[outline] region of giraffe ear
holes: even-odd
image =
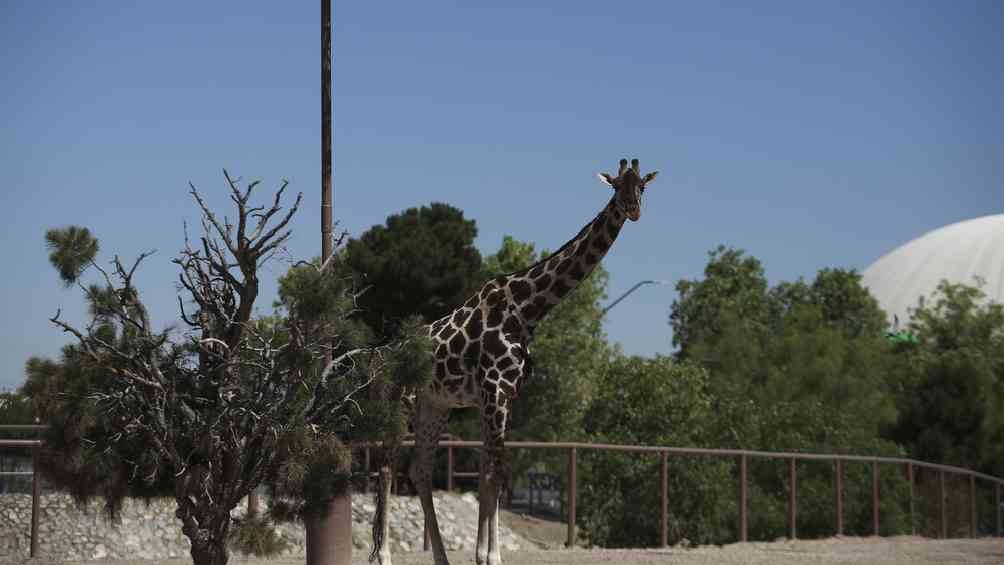
[[[613,188],[613,177],[606,173],[597,173],[597,177],[605,184]]]
[[[658,174],[658,171],[654,171],[645,175],[643,179],[642,180],[642,184],[644,185],[650,182],[655,179]]]

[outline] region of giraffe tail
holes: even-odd
[[[367,561],[372,563],[376,560],[385,541],[384,520],[384,515],[387,510],[386,508],[387,502],[382,485],[380,485],[377,490],[376,494],[375,509],[372,526],[372,549]]]
[[[388,526],[387,513],[388,499],[394,474],[395,450],[391,449],[384,454],[389,459],[381,466],[378,476],[378,484],[375,495],[375,508],[372,526],[372,549],[368,559],[371,564],[380,557],[381,551],[389,555],[389,550],[385,547],[388,543],[386,530]]]

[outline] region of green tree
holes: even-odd
[[[696,341],[713,339],[724,330],[722,317],[723,313],[744,324],[752,331],[761,331],[770,318],[772,305],[768,293],[768,285],[761,262],[752,256],[744,257],[744,251],[720,246],[709,252],[709,261],[704,271],[704,280],[698,281],[681,279],[676,286],[678,298],[673,304],[670,316],[670,324],[673,330],[673,346],[679,346],[681,358],[688,358],[691,345]]]
[[[86,326],[78,328],[61,320],[58,312],[50,321],[76,338],[74,347],[63,352],[66,363],[38,362],[28,365],[39,377],[29,390],[56,399],[63,394],[61,386],[80,387],[86,378],[103,381],[66,409],[65,417],[77,420],[77,429],[98,433],[80,437],[82,455],[94,463],[70,468],[109,475],[93,486],[102,486],[111,510],[133,489],[171,484],[183,533],[191,540],[191,555],[196,565],[224,565],[228,559],[227,543],[232,509],[267,477],[271,476],[303,446],[313,446],[315,458],[338,459],[348,453],[341,439],[351,429],[357,407],[352,398],[379,370],[373,351],[362,347],[340,352],[330,363],[322,362],[324,351],[333,340],[331,317],[292,307],[285,318],[251,319],[260,284],[259,271],[291,235],[287,226],[298,208],[302,195],[286,210],[281,203],[285,185],[263,207],[250,204],[255,182],[242,189],[224,171],[237,213],[223,220],[208,208],[194,185],[191,191],[202,213],[204,232],[195,245],[189,239],[176,260],[185,299],[179,298],[185,331],[155,330],[133,277],[147,253],[128,266],[116,256],[107,270],[96,261],[97,242],[79,228],[52,230],[47,235],[53,263],[65,282],[76,285],[85,271],[97,272],[99,283],[80,286],[91,310]],[[82,380],[60,372],[77,368],[90,372]]]
[[[346,250],[346,261],[359,277],[357,287],[369,289],[359,297],[360,316],[378,336],[394,334],[403,319],[413,314],[421,315],[425,321],[430,322],[444,315],[467,299],[479,282],[482,259],[473,242],[477,232],[474,220],[466,220],[461,211],[444,203],[433,203],[428,206],[412,208],[388,217],[384,225],[374,225],[358,239],[349,240]]]
[[[738,251],[720,247],[711,253],[704,279],[679,283],[683,291],[673,306],[671,321],[683,337],[678,357],[709,368],[714,396],[727,423],[719,445],[776,451],[817,451],[900,456],[904,450],[880,438],[882,430],[896,420],[893,348],[883,336],[884,315],[860,281],[860,275],[852,270],[822,269],[811,283],[800,280],[769,287],[760,262]],[[751,467],[751,502],[769,507],[783,506],[786,480],[783,467],[759,463]],[[821,505],[799,522],[800,533],[809,536],[832,533],[832,511]],[[799,478],[800,490],[825,492],[832,484],[832,470],[809,464]],[[882,521],[894,531],[904,531],[904,517],[896,502],[905,487],[887,476],[890,509]],[[784,524],[761,517],[775,515],[767,512],[751,521],[749,535],[769,537],[784,532]],[[867,510],[848,504],[847,531],[867,531]],[[866,488],[867,473],[849,468],[845,483],[849,490]]]
[[[919,302],[909,327],[919,338],[919,343],[902,345],[902,379],[897,397],[900,416],[890,436],[908,447],[916,458],[970,467],[999,476],[1004,475],[1004,338],[1004,306],[989,301],[980,287],[942,281],[932,300]]]
[[[341,492],[349,478],[340,469],[345,450],[333,448],[353,442],[374,441],[396,442],[406,432],[408,414],[401,402],[404,395],[425,385],[431,376],[432,346],[420,318],[414,315],[405,319],[391,342],[378,348],[373,342],[373,332],[363,321],[349,315],[356,310],[355,300],[357,293],[351,272],[340,253],[324,272],[319,269],[320,261],[294,266],[279,281],[279,300],[275,303],[277,318],[307,319],[337,337],[333,352],[337,358],[352,350],[366,349],[371,353],[365,360],[358,357],[346,360],[366,371],[368,394],[353,395],[356,409],[347,425],[320,440],[303,431],[285,446],[282,460],[268,480],[273,502],[270,514],[282,521],[299,520],[322,514],[331,499]]]
[[[677,446],[715,446],[721,435],[721,405],[714,397],[709,386],[709,373],[693,364],[659,356],[653,359],[617,357],[599,381],[594,398],[583,420],[584,431],[593,442]],[[660,457],[656,454],[587,451],[582,454],[581,498],[578,516],[583,535],[590,543],[607,547],[653,547],[659,542],[660,523],[658,502]],[[734,540],[736,511],[732,462],[722,458],[673,456],[668,459],[669,495],[669,541],[674,544],[684,538],[697,543],[721,543]]]
[[[738,251],[721,247],[711,252],[704,279],[679,282],[680,296],[673,304],[671,318],[675,332],[681,332],[679,357],[703,364],[712,372],[717,392],[755,399],[764,406],[777,402],[816,402],[858,415],[858,425],[876,437],[879,428],[896,418],[887,375],[892,364],[891,348],[883,336],[885,315],[861,283],[860,275],[852,270],[822,269],[810,285],[801,280],[768,286],[761,262]]]
[[[7,391],[5,392],[0,392],[0,425],[29,425],[35,423],[34,413],[31,407],[30,401],[19,391]]]

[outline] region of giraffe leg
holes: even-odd
[[[503,484],[505,471],[504,454],[504,437],[508,414],[507,400],[499,394],[496,400],[496,411],[483,415],[482,426],[482,438],[484,445],[481,457],[481,468],[479,484],[479,517],[476,562],[480,565],[502,565],[498,534],[499,518],[498,512],[500,493],[500,485]]]
[[[390,534],[389,527],[389,514],[388,507],[390,500],[394,466],[391,460],[380,467],[378,477],[378,483],[376,497],[376,514],[374,518],[374,548],[370,561],[375,557],[380,565],[392,565],[391,554],[389,543]]]
[[[432,475],[434,452],[440,436],[448,420],[449,408],[437,405],[426,399],[419,399],[419,404],[415,415],[414,428],[416,447],[415,455],[410,470],[410,476],[419,493],[424,515],[426,527],[429,533],[435,565],[449,565],[435,512],[432,494]]]

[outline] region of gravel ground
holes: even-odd
[[[693,549],[672,548],[661,550],[529,550],[503,553],[504,562],[511,565],[531,564],[550,565],[609,565],[613,562],[622,565],[672,564],[679,565],[822,565],[845,564],[868,565],[943,565],[947,564],[988,565],[1004,565],[1004,538],[933,540],[909,536],[890,538],[834,538],[823,540],[740,543],[717,547],[705,547]],[[190,565],[190,560],[175,559],[154,561],[134,560],[67,562],[59,565]],[[432,565],[431,553],[417,552],[393,555],[395,565]],[[301,565],[303,558],[266,560],[250,559],[235,556],[229,561],[233,565]],[[456,565],[474,563],[473,552],[450,552],[450,561]],[[367,565],[366,553],[355,551],[353,565]],[[23,560],[19,565],[55,565],[45,560]]]

